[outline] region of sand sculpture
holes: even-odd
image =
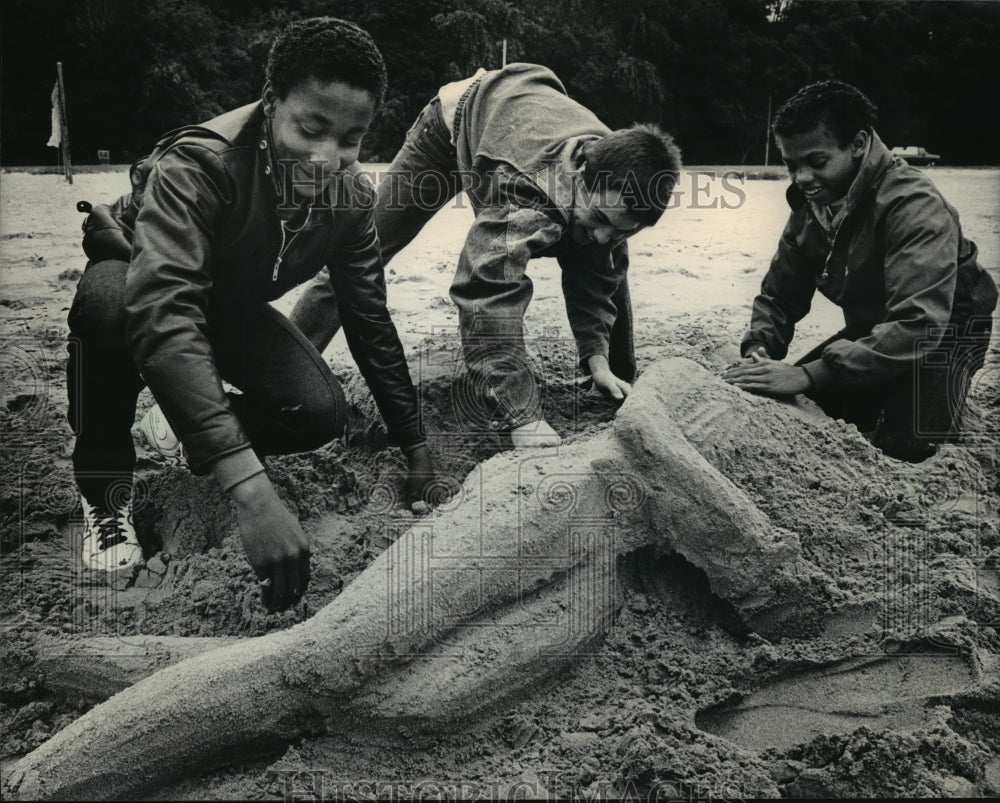
[[[542,686],[551,673],[578,659],[612,625],[619,601],[614,578],[619,557],[649,544],[680,555],[706,574],[713,592],[728,602],[744,627],[766,636],[815,633],[832,607],[836,590],[802,552],[797,534],[778,528],[720,469],[795,429],[801,450],[823,449],[823,437],[808,438],[821,425],[797,408],[740,393],[688,359],[669,359],[649,367],[609,428],[556,449],[498,454],[468,476],[457,500],[417,523],[325,608],[292,629],[249,640],[149,638],[149,664],[109,672],[87,659],[86,645],[66,645],[64,672],[79,668],[91,684],[104,670],[104,692],[113,695],[14,765],[5,777],[5,798],[115,797],[141,793],[178,776],[218,766],[301,735],[400,720],[440,728],[452,715],[499,707]],[[849,460],[827,470],[854,472]]]

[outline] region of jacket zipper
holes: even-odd
[[[274,263],[272,275],[272,282],[277,281],[280,267],[284,254],[287,248],[286,241],[286,234],[285,221],[280,221],[281,231],[281,245],[279,248],[279,252]]]
[[[833,243],[835,243],[836,235],[834,235],[833,241],[830,246],[827,257],[824,262],[824,266],[820,276],[820,281],[825,282],[829,279],[829,266],[833,251]],[[277,272],[277,265],[276,270]]]
[[[288,230],[286,227],[286,221],[280,221],[281,229],[281,245],[277,256],[274,263],[272,274],[272,282],[278,281],[279,272],[285,253],[290,248],[296,237],[307,225],[311,214],[311,208],[306,216],[306,220],[300,228],[291,231],[291,238],[287,238]]]
[[[842,219],[840,224],[834,232],[832,237],[828,237],[829,248],[827,256],[824,262],[824,266],[819,279],[824,282],[828,280],[829,276],[829,266],[834,251],[837,238],[846,223],[851,211],[850,206],[845,212],[844,218]],[[844,275],[845,279],[849,276],[850,268],[849,261],[845,265]],[[820,227],[823,228],[810,209],[809,213]]]
[[[824,267],[820,277],[821,281],[827,281],[829,277],[829,267],[835,248],[836,242],[840,232],[844,227],[847,222],[848,215],[845,215],[830,241],[830,245],[828,254],[824,262]],[[844,275],[845,281],[849,275],[850,269],[849,261],[844,266]]]
[[[824,233],[828,242],[828,253],[824,261],[824,265],[821,273],[818,280],[825,283],[829,277],[829,266],[833,254],[836,241],[840,229],[843,225],[843,220],[831,237],[827,234],[826,229],[810,209],[809,212],[815,223]]]

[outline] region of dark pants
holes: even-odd
[[[863,388],[835,386],[807,393],[830,417],[854,424],[863,432],[871,434],[872,444],[892,458],[918,463],[934,453],[936,444],[955,440],[960,433],[965,403],[972,377],[983,365],[992,329],[992,320],[984,315],[959,324],[949,324],[939,345],[921,356],[915,368],[882,384]],[[800,365],[819,359],[827,345],[837,340],[859,338],[842,331],[817,346],[795,364]]]
[[[440,102],[435,98],[420,114],[379,185],[374,215],[384,265],[418,235],[429,219],[463,190],[462,177],[458,170],[457,153],[441,115]],[[460,308],[460,326],[468,363],[491,376],[485,385],[493,387],[501,397],[500,401],[519,421],[540,417],[534,380],[525,368],[522,315],[528,300],[511,291],[508,314],[491,321],[493,331],[485,338],[476,329],[477,320],[470,309]],[[327,346],[340,327],[333,289],[324,270],[308,285],[291,312],[291,320],[321,352]],[[623,280],[612,300],[619,312],[610,334],[609,363],[613,372],[625,381],[633,381],[636,373],[630,296],[627,280]],[[499,284],[497,277],[470,277],[470,260],[460,258],[455,281],[465,283],[474,278],[486,286]],[[488,248],[489,244],[474,241],[475,229],[465,244],[465,251]],[[496,403],[484,400],[485,407]],[[486,343],[477,347],[477,339]]]
[[[346,421],[346,405],[340,385],[316,349],[287,319],[266,303],[253,303],[209,321],[215,362],[219,375],[243,393],[228,393],[229,403],[259,456],[312,450],[341,435]],[[75,475],[82,494],[93,504],[114,509],[128,498],[136,458],[131,433],[138,394],[145,384],[136,367],[125,338],[124,285],[128,263],[112,259],[87,265],[69,313],[70,334],[68,372],[69,420],[76,437],[73,459]]]

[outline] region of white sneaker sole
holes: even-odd
[[[82,558],[85,567],[94,571],[115,572],[130,569],[142,561],[142,548],[138,543],[124,542],[108,549],[103,551],[91,551],[89,544],[85,541],[83,545]]]
[[[161,411],[156,407],[149,409],[136,427],[149,447],[170,465],[182,465],[184,461],[183,447],[169,426]]]

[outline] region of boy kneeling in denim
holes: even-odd
[[[615,399],[625,398],[635,374],[630,301],[626,279],[628,260],[626,238],[657,221],[667,205],[680,167],[680,154],[670,137],[651,124],[611,132],[594,114],[567,96],[562,83],[548,68],[519,62],[444,86],[416,120],[378,189],[375,217],[385,263],[414,238],[431,217],[463,189],[470,196],[476,216],[459,259],[450,295],[458,308],[465,363],[471,379],[477,414],[493,431],[509,433],[514,447],[558,445],[560,438],[541,416],[540,397],[527,362],[522,319],[533,294],[527,264],[534,257],[555,257],[559,262],[567,312],[583,371],[591,375],[596,388]],[[290,317],[321,351],[336,333],[336,290],[321,273],[300,299]]]

